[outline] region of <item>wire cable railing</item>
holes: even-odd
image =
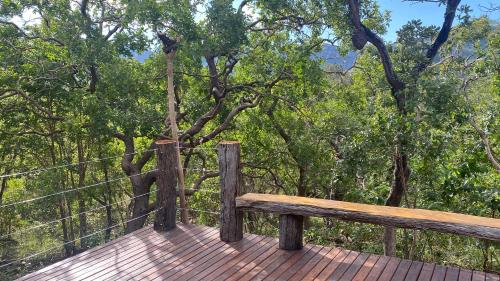
[[[0,269],[1,269],[16,263],[27,260],[51,251],[60,247],[68,245],[77,241],[91,237],[107,230],[115,228],[124,224],[127,223],[140,219],[149,215],[152,213],[162,209],[163,207],[159,208],[142,215],[135,218],[131,219],[128,220],[100,230],[92,233],[75,239],[70,241],[68,241],[58,245],[36,253],[10,262],[2,265],[0,265]]]
[[[38,197],[10,203],[0,205],[0,209],[11,206],[15,206],[21,204],[29,203],[32,202],[37,201],[55,196],[64,194],[75,191],[82,190],[92,187],[99,186],[108,183],[116,182],[131,178],[135,176],[139,176],[147,174],[147,173],[157,171],[157,169],[153,169],[145,172],[128,176],[100,182],[93,184],[85,186],[69,189]]]
[[[117,156],[112,156],[103,158],[95,159],[79,162],[61,165],[49,167],[48,168],[38,169],[21,172],[13,173],[12,174],[0,175],[0,179],[7,178],[16,177],[25,175],[30,174],[35,174],[67,167],[77,166],[82,164],[91,163],[95,163],[100,162],[106,160],[119,158],[124,156],[128,156],[142,153],[155,151],[158,149],[148,149],[150,150],[145,150],[137,152],[131,153],[122,154]]]
[[[6,234],[0,236],[0,240],[7,237],[17,235],[21,233],[24,233],[37,229],[50,225],[51,225],[70,218],[75,218],[80,215],[85,214],[91,213],[96,211],[99,210],[126,202],[129,202],[137,198],[152,194],[152,193],[157,191],[157,189],[154,189],[149,192],[123,200],[119,201],[96,208],[68,216],[55,220],[50,221],[46,223],[23,229],[13,232]]]

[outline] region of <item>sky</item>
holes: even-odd
[[[395,42],[396,38],[396,31],[409,21],[415,19],[420,19],[424,25],[432,25],[441,26],[443,19],[445,10],[445,6],[434,3],[398,0],[376,0],[382,10],[386,10],[391,12],[390,21],[388,28],[387,33],[382,35],[385,41]],[[482,15],[487,15],[491,20],[500,21],[500,10],[493,12],[487,12],[484,7],[500,6],[500,0],[462,0],[461,5],[469,5],[472,9],[472,17],[478,17]],[[28,9],[22,16],[13,18],[13,22],[19,25],[39,23],[40,17]],[[232,6],[238,7],[242,0],[235,0]],[[252,14],[252,10],[244,10],[248,14]],[[204,10],[201,5],[199,9]],[[456,18],[454,23],[457,23]]]
[[[377,0],[382,10],[387,10],[391,12],[391,21],[387,33],[383,36],[386,41],[395,41],[396,37],[396,31],[400,29],[404,24],[413,19],[420,19],[424,25],[434,25],[441,26],[443,20],[445,9],[444,5],[439,6],[437,3],[426,3],[406,2],[399,0]],[[462,0],[461,5],[467,4],[473,9],[472,16],[474,17],[478,17],[482,15],[487,15],[492,19],[497,21],[500,20],[500,11],[487,14],[481,6],[486,7],[493,5],[499,6],[499,0]]]

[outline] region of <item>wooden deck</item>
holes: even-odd
[[[500,280],[498,275],[401,259],[356,252],[340,248],[333,248],[311,245],[306,245],[302,250],[294,251],[278,250],[278,239],[254,235],[246,235],[242,241],[230,243],[220,242],[218,229],[195,225],[178,224],[178,228],[170,232],[159,233],[148,227],[47,267],[19,279],[39,281],[46,280],[265,280],[420,280],[473,281]]]

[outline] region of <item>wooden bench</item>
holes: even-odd
[[[248,193],[243,195],[240,155],[240,144],[236,142],[220,142],[218,151],[221,191],[221,215],[220,236],[221,240],[228,242],[240,241],[243,237],[243,211],[260,211],[276,213],[280,214],[280,229],[279,248],[289,250],[302,248],[303,222],[304,216],[312,216],[333,217],[344,220],[398,227],[402,228],[427,229],[443,232],[475,237],[495,241],[500,241],[500,219],[488,218],[447,212],[363,204],[339,201],[292,196]],[[170,211],[175,215],[175,208]]]
[[[294,196],[248,193],[236,198],[236,208],[240,210],[270,212],[280,214],[280,239],[284,240],[280,247],[288,249],[303,247],[299,241],[303,235],[296,232],[302,232],[302,216],[310,216],[333,217],[343,220],[391,226],[403,228],[426,229],[474,237],[496,241],[500,241],[500,219],[489,218],[439,211],[382,206],[321,199]]]

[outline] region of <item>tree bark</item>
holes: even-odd
[[[174,79],[173,70],[174,66],[173,62],[175,57],[178,42],[169,38],[164,33],[158,33],[158,36],[163,44],[163,49],[167,62],[167,79],[168,115],[168,119],[165,120],[165,125],[167,129],[169,124],[172,135],[172,139],[176,144],[177,163],[178,185],[180,206],[181,222],[188,223],[188,216],[187,203],[185,195],[184,173],[180,151],[176,114],[175,106]]]
[[[176,226],[176,212],[177,208],[176,206],[177,192],[176,188],[177,184],[177,174],[176,167],[178,162],[177,159],[177,154],[176,150],[178,147],[177,143],[167,140],[157,141],[157,161],[158,175],[156,183],[157,183],[157,200],[158,210],[156,214],[154,225],[154,230],[164,231],[173,230]]]
[[[82,239],[82,237],[86,237],[87,233],[87,221],[85,200],[82,192],[78,191],[76,192],[78,203],[79,230],[80,238],[80,248],[84,249],[88,248],[87,242],[85,238]],[[83,187],[85,183],[86,165],[84,164],[85,160],[83,144],[82,140],[78,138],[77,142],[77,146],[78,162],[79,162],[78,169],[78,187]]]
[[[218,156],[220,176],[221,192],[221,214],[220,237],[221,240],[227,242],[233,242],[241,240],[243,237],[243,211],[236,209],[236,197],[242,195],[242,180],[240,156],[240,144],[237,142],[226,142],[228,141],[219,143],[218,152]]]
[[[498,172],[500,172],[500,164],[498,160],[496,158],[489,142],[488,138],[486,134],[477,124],[474,119],[474,117],[471,117],[469,121],[472,127],[473,127],[480,137],[482,142],[488,159]]]
[[[389,195],[386,201],[387,206],[399,207],[401,203],[404,194],[407,190],[407,185],[409,180],[410,174],[410,169],[408,165],[408,158],[406,153],[402,152],[403,144],[399,143],[396,148],[396,150],[393,159],[394,164],[393,181]],[[394,256],[396,253],[395,241],[396,235],[394,227],[389,227],[389,226],[385,228],[384,235],[384,254],[388,256]]]
[[[112,194],[111,186],[109,182],[109,174],[106,160],[102,162],[102,167],[104,175],[104,179],[106,182],[106,186],[107,196],[104,196],[106,204],[106,212],[107,224],[107,228],[105,232],[105,242],[108,242],[111,238],[111,231],[112,231],[111,227],[114,223],[112,215],[112,207],[111,207],[113,195]],[[103,159],[102,151],[100,145],[99,148],[99,159]]]
[[[401,116],[406,117],[407,112],[405,95],[403,91],[406,87],[405,83],[399,79],[395,71],[387,48],[382,39],[375,33],[361,22],[360,9],[360,5],[359,0],[348,0],[350,20],[353,26],[352,37],[352,42],[356,49],[361,50],[368,41],[376,47],[380,57],[383,66],[386,79],[391,87],[391,91],[396,103],[396,106]],[[406,190],[410,174],[410,169],[408,163],[408,156],[405,150],[406,146],[404,140],[399,139],[396,144],[396,152],[393,157],[394,165],[394,173],[390,193],[385,205],[390,206],[399,206],[402,198]],[[438,52],[440,47],[447,41],[455,15],[456,10],[461,0],[447,0],[443,23],[438,35],[433,42],[427,51],[424,60],[417,64],[413,71],[413,78],[416,82],[420,75],[429,65]],[[393,256],[395,253],[395,231],[393,227],[386,227],[384,235],[384,249],[385,255]]]
[[[74,249],[74,245],[72,241],[71,243],[69,239],[67,226],[66,219],[67,215],[65,210],[64,201],[63,199],[59,199],[58,203],[61,221],[62,231],[63,229],[63,238],[65,253],[66,256],[70,256],[73,255]]]

